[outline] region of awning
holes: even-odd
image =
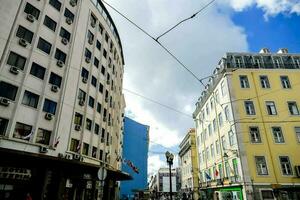
[[[110,179],[117,181],[132,180],[133,180],[132,176],[130,174],[123,172],[122,171],[110,168],[107,168],[107,178]]]

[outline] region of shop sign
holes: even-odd
[[[73,185],[70,179],[67,179],[66,182],[66,188],[72,188]]]
[[[91,174],[83,174],[83,179],[92,179],[92,178]]]
[[[0,178],[4,179],[21,180],[29,180],[31,178],[32,174],[30,169],[23,168],[7,167],[0,167]]]
[[[86,188],[87,189],[92,189],[92,181],[87,181]]]

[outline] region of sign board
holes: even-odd
[[[104,181],[107,176],[107,171],[104,167],[100,167],[97,174],[98,175],[98,179],[101,181]]]

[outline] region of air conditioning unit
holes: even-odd
[[[76,160],[80,160],[81,156],[78,154],[73,154],[73,159]]]
[[[83,77],[82,80],[83,83],[87,83],[88,79],[87,77]]]
[[[89,38],[88,41],[89,44],[93,44],[93,39],[91,38]]]
[[[74,22],[73,21],[71,18],[67,17],[66,19],[66,23],[70,25]]]
[[[0,97],[0,105],[5,106],[9,106],[10,102],[10,100],[4,97]]]
[[[43,146],[40,146],[39,151],[41,153],[47,153],[48,152],[48,148]]]
[[[79,104],[80,106],[84,106],[85,101],[83,99],[79,99]]]
[[[88,63],[90,63],[91,59],[87,57],[86,56],[85,61]]]
[[[64,66],[64,62],[60,60],[57,60],[57,66],[62,67]]]
[[[64,156],[62,153],[58,153],[58,157],[61,158],[65,157]]]
[[[48,120],[52,120],[53,118],[53,114],[49,113],[46,113],[45,115],[45,119]]]
[[[80,131],[81,129],[81,125],[77,124],[75,124],[75,130]]]
[[[67,45],[68,43],[68,39],[64,38],[62,38],[61,41],[64,45]]]
[[[91,26],[94,28],[96,24],[94,21],[91,21]]]
[[[52,85],[51,87],[51,91],[56,92],[54,93],[58,92],[59,88],[57,85]]]
[[[28,46],[27,45],[27,41],[25,39],[21,38],[19,40],[19,44],[24,47]]]
[[[77,1],[75,0],[70,0],[70,2],[69,2],[72,7],[76,6],[77,5]]]
[[[26,19],[31,22],[34,22],[35,19],[33,15],[29,14],[28,13]]]
[[[15,67],[16,66],[11,66],[10,68],[10,72],[13,74],[17,75],[19,72],[19,68]]]
[[[300,177],[300,165],[296,166],[295,165],[296,176],[299,177]]]

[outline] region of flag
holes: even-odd
[[[219,176],[219,172],[216,168],[215,170],[215,176],[218,177]]]
[[[58,145],[59,143],[60,136],[56,138],[54,145],[55,149]]]
[[[205,176],[207,180],[211,180],[211,179],[210,175],[206,172],[205,171]]]
[[[79,152],[81,148],[81,142],[79,142],[78,146],[76,148],[76,152]]]

